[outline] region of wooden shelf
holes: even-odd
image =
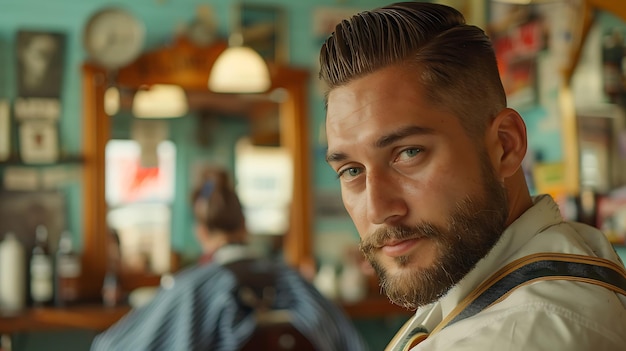
[[[34,167],[43,167],[66,166],[80,166],[84,163],[84,159],[82,156],[72,155],[62,155],[57,161],[45,163],[29,163],[22,161],[20,157],[14,154],[13,154],[6,160],[0,161],[0,166],[6,167],[7,166]]]
[[[29,309],[14,315],[0,315],[0,334],[10,334],[20,332],[25,332],[73,328],[97,331],[101,331],[113,324],[123,316],[131,309],[127,306],[111,307],[110,308],[96,305],[89,305],[64,308],[56,308],[50,307]]]

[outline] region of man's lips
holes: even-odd
[[[405,255],[422,239],[419,238],[414,238],[410,239],[405,240],[388,242],[382,245],[380,248],[385,255],[393,257],[397,257]]]

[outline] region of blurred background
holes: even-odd
[[[14,350],[86,350],[93,336],[119,319],[146,288],[158,286],[162,279],[196,261],[201,252],[194,235],[190,198],[204,168],[217,165],[232,170],[255,247],[263,254],[281,258],[298,269],[327,296],[343,306],[373,350],[382,349],[411,313],[391,304],[379,292],[375,277],[356,249],[359,237],[342,205],[337,178],[325,161],[323,88],[317,78],[319,48],[338,22],[356,12],[388,4],[379,0],[318,0],[314,1],[142,0],[121,3],[105,0],[0,0],[0,312],[0,346]],[[600,227],[625,259],[626,217],[626,135],[623,128],[626,97],[626,5],[614,0],[440,0],[462,11],[469,22],[484,29],[493,40],[509,102],[526,119],[530,147],[524,166],[533,193],[550,193],[556,198],[565,216]]]

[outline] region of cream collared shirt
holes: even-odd
[[[626,350],[626,297],[592,284],[557,280],[537,282],[518,288],[509,297],[476,315],[448,326],[413,348],[412,351],[443,350],[512,351],[516,350],[525,351],[544,350],[549,351]],[[603,234],[594,228],[578,223],[564,222],[557,205],[550,197],[545,195],[534,198],[534,205],[507,228],[493,250],[478,263],[476,267],[442,298],[433,304],[420,308],[410,322],[414,325],[421,324],[432,331],[445,316],[449,314],[463,298],[494,272],[511,261],[537,252],[554,252],[590,255],[620,262],[619,258]]]

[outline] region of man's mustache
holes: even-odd
[[[403,225],[397,226],[391,226],[379,228],[365,238],[361,240],[359,247],[360,251],[366,255],[377,249],[382,247],[392,241],[400,241],[412,239],[437,236],[441,231],[433,225],[428,223],[422,223],[412,227]]]

